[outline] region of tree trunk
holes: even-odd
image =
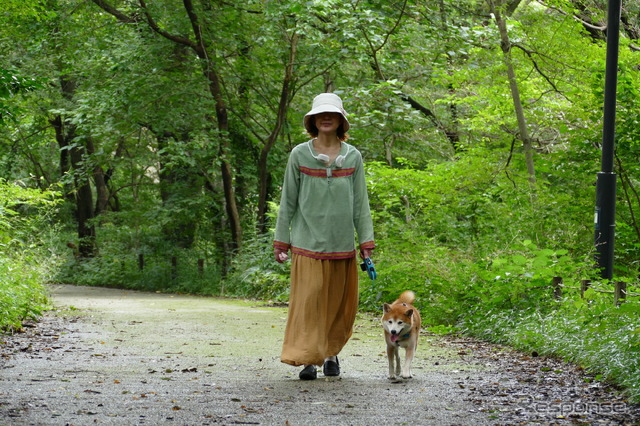
[[[229,132],[228,113],[221,87],[220,79],[217,72],[217,68],[213,60],[214,55],[207,51],[198,17],[193,7],[191,0],[183,0],[184,6],[190,20],[196,41],[196,43],[190,45],[202,61],[204,74],[209,82],[209,90],[216,103],[215,108],[220,140],[219,156],[221,168],[221,173],[225,198],[225,205],[229,220],[230,229],[235,249],[240,249],[242,245],[242,230],[240,216],[235,195],[232,166],[227,162],[229,147]]]
[[[105,174],[101,166],[96,164],[93,169],[93,178],[96,191],[96,201],[94,213],[94,216],[98,216],[102,212],[106,211],[109,199],[109,191],[106,184]],[[86,150],[88,155],[94,154],[95,150],[92,139],[88,137],[86,144]]]
[[[50,121],[54,128],[56,139],[61,151],[60,157],[61,173],[73,172],[75,188],[75,215],[79,242],[78,247],[80,257],[85,258],[95,257],[96,251],[96,237],[95,228],[91,221],[94,217],[94,211],[92,191],[89,178],[80,169],[86,153],[84,145],[74,142],[76,135],[75,125],[68,123],[62,116],[58,115]],[[72,80],[63,76],[60,80],[62,94],[65,99],[72,100],[76,85]]]
[[[60,155],[59,158],[59,166],[60,176],[64,176],[71,171],[71,162],[69,148],[69,143],[65,134],[65,127],[61,115],[57,115],[49,121],[53,128],[55,133],[55,137],[58,145]],[[64,183],[63,195],[66,200],[71,203],[75,203],[75,199],[73,193],[73,186],[69,183]]]
[[[291,91],[290,87],[293,79],[294,69],[294,64],[296,57],[299,35],[295,32],[290,39],[290,48],[288,62],[285,71],[275,125],[260,153],[258,164],[259,192],[257,224],[258,222],[258,232],[263,235],[267,230],[267,204],[269,197],[268,191],[270,184],[270,176],[268,166],[268,155],[276,140],[281,130],[284,123],[291,96]]]
[[[499,29],[501,40],[501,47],[505,64],[507,69],[507,73],[519,130],[519,135],[524,147],[525,159],[530,187],[535,190],[536,180],[533,156],[532,142],[528,132],[527,124],[524,115],[524,111],[520,97],[519,90],[515,73],[511,59],[511,45],[507,30],[506,23],[503,19],[500,13],[500,3],[496,6],[493,0],[487,0],[492,14],[494,15],[496,23]]]
[[[96,246],[95,242],[96,234],[94,225],[90,222],[94,217],[94,208],[92,191],[89,177],[75,174],[74,172],[74,180],[76,188],[76,215],[79,244],[79,253],[81,257],[87,258],[94,257],[96,253]],[[85,151],[82,147],[76,146],[70,152],[72,167],[76,171],[80,168],[85,156]]]

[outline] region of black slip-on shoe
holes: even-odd
[[[337,359],[337,356],[335,361],[325,361],[323,365],[323,374],[326,376],[339,376],[340,374],[340,370],[338,358]]]
[[[299,374],[299,378],[302,380],[315,380],[317,377],[317,373],[316,366],[314,365],[308,365],[304,367],[304,368]]]

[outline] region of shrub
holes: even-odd
[[[19,329],[24,320],[37,318],[47,306],[47,298],[43,283],[46,272],[46,266],[41,266],[43,262],[42,229],[49,229],[50,219],[57,203],[55,192],[26,189],[18,185],[0,181],[0,330],[11,331]]]

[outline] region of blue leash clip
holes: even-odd
[[[369,258],[365,258],[363,262],[360,264],[361,270],[367,272],[369,276],[372,281],[376,279],[377,275],[374,265],[371,259]]]

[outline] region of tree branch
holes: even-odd
[[[372,65],[378,79],[382,81],[386,80],[381,67],[378,60],[377,53],[387,44],[390,37],[398,28],[404,16],[406,8],[407,0],[405,0],[401,8],[400,13],[393,26],[386,34],[383,41],[381,42],[379,46],[375,47],[373,43],[364,28],[361,28],[362,33],[369,46],[371,50],[371,55],[373,63]]]
[[[202,29],[197,15],[194,10],[193,5],[191,0],[183,0],[183,3],[188,16],[191,23],[195,38],[196,38],[196,43],[190,47],[197,51],[198,55],[202,58],[206,58],[207,54],[202,35]]]
[[[139,3],[143,11],[146,18],[148,24],[153,31],[166,38],[179,44],[181,44],[191,48],[197,51],[197,45],[190,39],[186,37],[181,36],[172,34],[160,28],[156,21],[152,17],[149,12],[145,0],[139,0]]]
[[[595,33],[599,32],[603,34],[606,29],[606,25],[596,25],[590,21],[585,19],[577,14],[570,14],[564,11],[557,7],[548,4],[543,0],[537,0],[540,4],[565,16],[570,16],[574,19],[580,23],[593,34],[595,39]]]
[[[112,15],[117,18],[117,20],[123,23],[130,24],[134,23],[138,23],[139,21],[136,16],[129,16],[112,6],[107,2],[103,0],[90,0],[95,4],[108,13]]]
[[[413,108],[432,120],[434,124],[438,125],[435,114],[428,108],[424,106],[417,101],[409,95],[402,94],[401,99],[409,104]]]
[[[625,196],[626,201],[628,206],[632,224],[638,238],[640,238],[640,227],[636,219],[632,202],[631,198],[629,194],[629,188],[633,193],[637,202],[640,202],[640,198],[631,180],[626,172],[620,159],[616,153],[615,157],[618,167],[620,171],[620,179],[623,189]]]
[[[401,8],[401,10],[397,20],[391,30],[387,32],[387,33],[384,40],[380,46],[378,50],[379,50],[386,45],[390,37],[396,30],[398,28],[405,13],[407,2],[407,0],[405,0]]]
[[[160,28],[157,23],[150,14],[147,8],[147,6],[144,0],[139,0],[139,3],[149,26],[153,31],[166,38],[175,42],[189,47],[195,50],[196,48],[196,44],[188,38],[181,36],[172,34]],[[106,12],[112,15],[120,22],[128,24],[139,23],[140,19],[136,16],[127,15],[111,5],[105,0],[90,0],[95,4]]]
[[[539,66],[537,62],[532,55],[538,53],[527,49],[523,46],[517,43],[512,43],[511,46],[519,48],[522,51],[528,56],[539,75],[543,77],[556,93],[560,94],[566,98],[563,93],[559,90],[555,84],[550,78],[550,77],[545,74]]]

